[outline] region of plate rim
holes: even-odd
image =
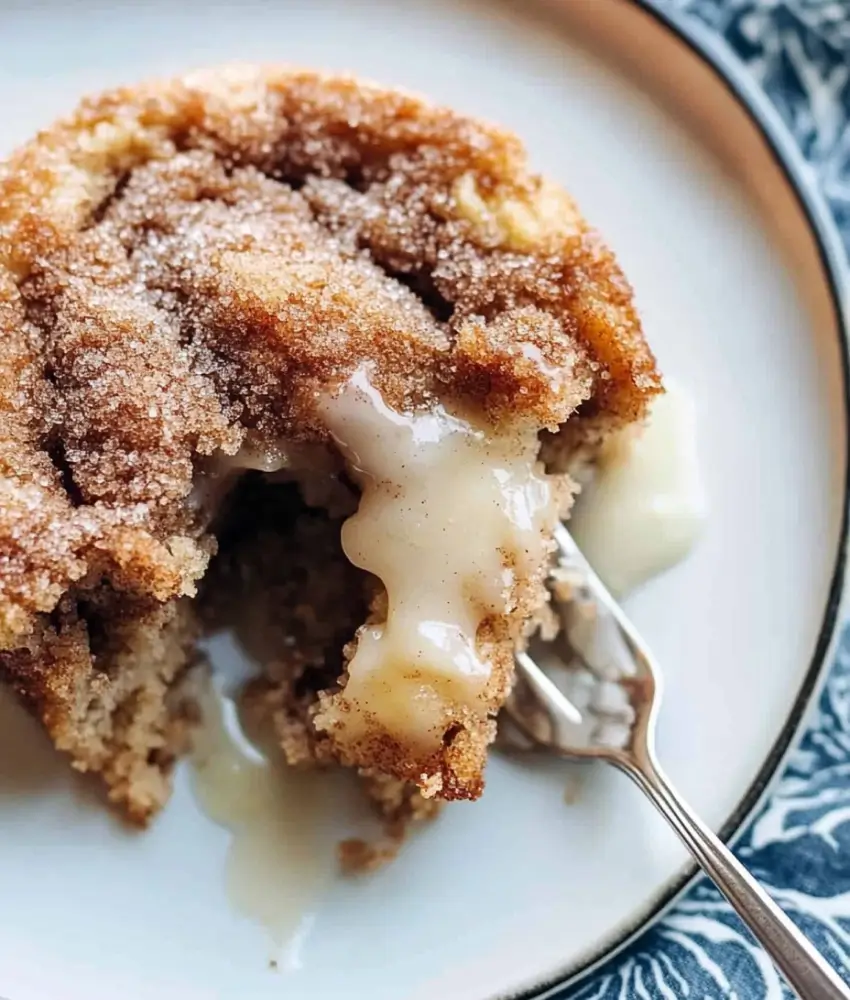
[[[807,177],[808,163],[772,101],[723,39],[684,12],[661,6],[665,0],[626,0],[678,41],[710,70],[717,83],[733,97],[759,132],[798,205],[814,243],[834,315],[838,345],[845,435],[843,453],[845,466],[840,533],[826,601],[814,652],[789,714],[756,776],[717,835],[725,843],[732,846],[763,803],[787,758],[804,735],[806,718],[830,671],[840,630],[842,602],[845,592],[850,522],[850,301],[843,293],[848,258],[832,212],[813,179]],[[564,988],[577,986],[619,954],[668,912],[702,875],[695,862],[688,862],[681,872],[668,881],[642,911],[624,921],[607,942],[589,949],[585,954],[529,988],[493,996],[491,1000],[545,1000]]]

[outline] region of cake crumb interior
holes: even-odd
[[[476,644],[481,621],[518,605],[544,564],[557,514],[553,484],[538,462],[539,443],[535,428],[479,429],[438,405],[421,412],[401,413],[388,407],[370,382],[367,368],[358,369],[340,390],[326,396],[319,408],[362,492],[359,508],[342,526],[342,546],[350,561],[379,578],[387,592],[387,618],[359,630],[355,652],[347,666],[345,690],[317,716],[317,724],[348,744],[374,738],[375,729],[431,753],[467,712],[486,718],[491,705],[486,693],[491,666]]]
[[[475,635],[475,656],[489,667],[480,701],[459,692],[451,723],[434,746],[370,721],[369,737],[348,741],[334,721],[364,634],[384,621],[399,586],[353,567],[326,534],[354,496],[317,403],[369,362],[371,384],[395,413],[458,412],[492,436],[548,431],[545,456],[559,503],[570,495],[555,477],[579,448],[594,449],[610,430],[641,419],[661,382],[632,303],[631,290],[610,253],[563,193],[529,171],[522,145],[507,132],[395,91],[314,72],[251,66],[223,68],[97,95],[14,154],[0,170],[0,674],[37,716],[76,768],[102,775],[111,800],[137,823],[145,824],[167,800],[172,769],[191,724],[191,669],[199,627],[198,587],[211,596],[226,566],[246,589],[255,571],[227,551],[238,531],[225,512],[244,510],[251,531],[255,489],[286,509],[273,549],[293,573],[280,583],[293,610],[268,609],[292,625],[284,652],[265,653],[262,690],[292,761],[351,764],[448,800],[478,797],[496,713],[511,684],[514,652],[545,605],[545,550],[505,545],[516,591],[501,611],[480,581],[464,589],[465,631]],[[221,469],[251,454],[270,477],[299,479],[300,500],[285,481],[256,486],[259,473],[228,477]],[[334,551],[322,593],[303,590],[325,547]]]

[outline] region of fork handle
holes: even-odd
[[[683,800],[651,757],[642,755],[642,759],[621,759],[616,762],[642,789],[678,835],[705,873],[709,875],[802,1000],[850,1000],[850,989],[816,949],[752,875]]]

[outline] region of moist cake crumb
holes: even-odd
[[[375,584],[345,558],[340,542],[339,522],[323,509],[308,508],[297,485],[256,475],[244,477],[221,514],[218,529],[220,550],[200,593],[206,631],[231,629],[251,659],[263,665],[263,676],[250,683],[242,705],[259,727],[271,722],[288,763],[296,767],[327,766],[335,764],[326,736],[312,726],[316,691],[331,687],[344,668],[344,645],[366,615]],[[346,840],[339,847],[340,868],[349,873],[371,869],[394,856],[411,827],[438,814],[441,802],[425,799],[411,783],[365,769],[359,774],[362,788],[382,822],[383,836],[374,841]]]
[[[432,798],[425,798],[415,786],[384,774],[367,772],[362,775],[366,795],[370,798],[383,822],[384,836],[374,840],[352,838],[342,841],[337,848],[341,870],[347,874],[357,874],[373,870],[392,860],[397,854],[406,838],[415,826],[436,817],[443,806],[442,801]]]
[[[306,71],[240,65],[97,95],[11,156],[0,171],[0,671],[78,769],[101,774],[111,800],[139,824],[162,807],[192,719],[187,694],[200,614],[224,624],[226,601],[272,556],[252,543],[254,508],[271,504],[278,521],[266,532],[283,568],[278,603],[256,602],[287,626],[259,653],[264,675],[255,684],[292,763],[347,763],[362,769],[391,825],[426,809],[422,795],[472,799],[481,793],[484,756],[512,676],[512,654],[545,613],[544,562],[520,575],[512,605],[484,619],[475,640],[491,668],[485,718],[458,713],[441,750],[424,757],[376,732],[367,752],[353,754],[315,720],[339,699],[364,628],[387,619],[387,596],[380,582],[334,554],[320,588],[307,584],[323,547],[338,545],[340,517],[357,506],[358,491],[316,404],[368,362],[371,382],[389,408],[407,414],[445,405],[495,435],[539,431],[552,480],[567,507],[573,487],[562,471],[579,451],[591,452],[610,431],[642,418],[661,381],[634,310],[631,291],[611,254],[563,191],[529,171],[521,143],[509,133],[395,90]],[[284,456],[257,466],[257,455]]]

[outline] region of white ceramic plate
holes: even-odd
[[[663,367],[692,389],[699,410],[701,455],[712,515],[704,539],[690,561],[649,585],[628,606],[667,670],[668,686],[659,735],[661,755],[676,783],[712,825],[731,833],[754,804],[796,728],[826,656],[840,591],[846,463],[843,341],[830,276],[831,233],[811,195],[796,198],[789,177],[799,172],[780,132],[768,143],[729,85],[653,14],[618,0],[554,4],[551,19],[498,3],[474,5],[426,0],[254,0],[250,3],[153,0],[143,5],[48,2],[4,6],[0,19],[0,144],[10,147],[94,88],[156,72],[236,58],[287,61],[353,71],[413,89],[517,128],[538,166],[562,179],[615,248],[638,293],[649,336]],[[538,990],[614,949],[682,885],[686,854],[626,779],[603,769],[575,770],[560,762],[492,760],[482,802],[453,808],[409,844],[399,861],[370,878],[332,884],[288,969],[270,971],[265,933],[229,908],[222,875],[230,835],[199,813],[182,774],[172,804],[148,834],[128,834],[100,808],[86,785],[71,778],[34,726],[13,705],[2,703],[0,730],[0,993],[14,1000],[329,998],[478,1000]],[[744,94],[765,128],[776,126],[755,95]],[[576,802],[564,804],[566,777],[581,784]]]

